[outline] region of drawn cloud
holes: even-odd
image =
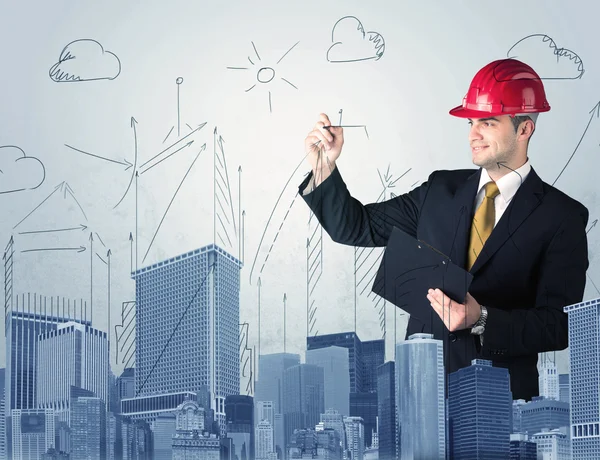
[[[521,60],[529,65],[537,72],[541,79],[580,79],[585,71],[582,60],[576,53],[568,49],[558,47],[554,40],[548,36],[543,34],[533,34],[523,38],[513,45],[507,52],[507,57]]]
[[[41,185],[45,178],[45,169],[43,164],[39,159],[32,157],[27,157],[23,151],[18,147],[14,146],[0,146],[0,194],[12,193],[30,189],[35,189]]]
[[[334,26],[332,32],[332,41],[333,43],[327,52],[327,61],[336,63],[343,62],[354,62],[374,59],[378,60],[383,56],[385,49],[385,43],[383,37],[378,33],[373,31],[365,32],[363,25],[355,16],[346,16],[337,21]]]
[[[74,82],[98,80],[106,79],[111,80],[115,79],[120,73],[121,69],[121,64],[118,58],[114,53],[104,50],[101,44],[96,41],[89,39],[81,39],[69,43],[62,51],[59,58],[59,61],[52,66],[49,71],[49,75],[52,80],[56,82]]]

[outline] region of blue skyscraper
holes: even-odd
[[[282,394],[283,390],[282,385],[283,374],[286,369],[292,366],[300,364],[300,357],[298,354],[284,353],[275,353],[273,354],[264,354],[259,356],[259,369],[258,380],[256,384],[254,399],[256,401],[272,401],[274,414],[282,413]]]
[[[309,350],[306,351],[306,364],[313,364],[323,368],[324,374],[324,409],[335,409],[344,416],[350,415],[350,384],[348,364],[348,350],[342,347],[332,346],[331,347]]]
[[[84,459],[97,460],[101,460],[106,459],[106,437],[107,433],[106,420],[106,411],[105,402],[96,397],[78,397],[73,400],[71,404],[71,443],[72,449],[69,457],[74,460]]]
[[[383,339],[362,342],[355,332],[339,333],[307,337],[307,352],[313,350],[334,346],[348,348],[348,354],[350,381],[350,415],[363,418],[365,446],[370,446],[372,442],[372,432],[376,429],[377,405],[377,367],[384,363],[385,347]]]
[[[462,368],[448,376],[448,418],[449,422],[450,458],[458,460],[462,459],[469,460],[475,458],[496,459],[501,460],[509,458],[510,436],[512,429],[512,394],[510,390],[510,377],[507,369],[493,367],[491,361],[475,359],[469,367]]]
[[[363,379],[362,392],[377,392],[378,382],[377,368],[383,364],[385,359],[385,341],[382,339],[376,339],[378,340],[362,341],[362,353],[363,375]]]
[[[39,335],[37,342],[37,370],[36,403],[39,408],[52,408],[59,420],[69,423],[71,386],[91,391],[95,396],[107,403],[108,393],[109,360],[107,333],[75,322],[69,322],[57,325],[57,329]]]
[[[47,297],[34,294],[11,296],[11,304],[5,312],[6,362],[6,386],[5,401],[6,415],[10,416],[11,409],[33,409],[37,407],[36,397],[37,367],[37,340],[40,335],[56,330],[59,324],[66,323],[70,318],[89,327],[91,323],[82,319],[86,316],[84,302],[75,302],[67,299],[55,297]]]
[[[339,333],[307,337],[307,350],[312,350],[334,346],[343,347],[348,349],[350,384],[350,393],[363,392],[363,373],[364,369],[362,357],[362,343],[355,332],[345,332]]]
[[[552,399],[548,399],[541,397],[533,397],[531,401],[521,406],[520,411],[521,423],[520,432],[531,436],[545,429],[551,430],[557,428],[568,427],[570,423],[569,408],[568,403]]]
[[[564,310],[568,315],[569,351],[570,365],[570,412],[572,460],[595,458],[600,458],[600,432],[599,428],[600,399],[599,388],[600,374],[600,297],[592,300],[583,302],[565,307]]]
[[[406,340],[396,344],[395,358],[396,408],[397,435],[396,454],[398,459],[444,459],[446,454],[445,415],[445,389],[443,359],[443,344],[441,340],[434,339],[432,334],[420,333],[413,334]]]
[[[379,443],[378,456],[379,460],[396,460],[396,423],[395,418],[396,414],[395,409],[395,365],[394,361],[389,361],[377,368],[378,378],[378,427]]]
[[[537,448],[536,443],[529,440],[527,435],[520,433],[510,434],[509,460],[537,460]]]
[[[285,445],[287,446],[295,429],[313,429],[320,421],[320,416],[324,412],[324,373],[323,368],[312,364],[300,364],[286,369],[283,378],[283,396],[282,400],[285,430]]]
[[[136,367],[135,372],[136,396],[140,396],[187,391],[199,392],[205,384],[208,388],[211,396],[211,405],[221,429],[225,430],[225,397],[240,393],[239,336],[239,315],[240,261],[213,244],[212,244],[141,269],[133,274],[136,284]]]
[[[226,429],[227,437],[232,439],[236,458],[239,460],[254,460],[255,456],[255,438],[254,405],[253,397],[245,395],[230,395],[225,399],[226,423]]]

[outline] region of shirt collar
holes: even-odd
[[[512,199],[516,192],[531,170],[531,166],[528,157],[525,164],[513,171],[505,175],[496,181],[500,194],[507,204]],[[479,193],[486,183],[492,181],[486,169],[482,168],[481,171],[480,179],[477,193]]]

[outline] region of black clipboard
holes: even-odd
[[[460,303],[464,303],[473,278],[472,274],[461,267],[453,263],[450,258],[435,248],[424,242],[417,239],[394,226],[389,239],[379,269],[373,284],[372,291],[387,300],[413,317],[427,323],[432,309],[429,301],[426,296],[429,288],[439,288],[450,298]]]

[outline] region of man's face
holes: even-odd
[[[509,115],[504,115],[489,118],[469,119],[470,130],[469,133],[469,141],[472,153],[472,160],[475,165],[486,169],[490,169],[497,166],[497,162],[507,162],[509,165],[516,155],[517,151],[517,135]]]

